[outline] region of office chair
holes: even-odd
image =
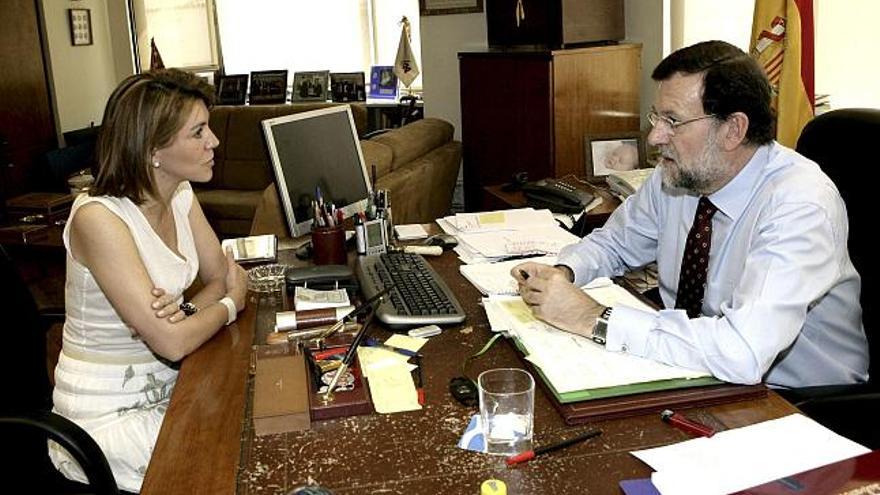
[[[417,106],[418,99],[416,96],[409,95],[400,97],[398,105],[398,113],[397,124],[392,127],[401,127],[407,124],[423,118],[423,109]]]
[[[46,365],[46,336],[47,322],[38,311],[33,298],[6,251],[0,246],[0,315],[5,319],[3,341],[0,352],[0,374],[5,380],[3,388],[4,400],[0,408],[0,436],[3,440],[0,449],[4,450],[2,469],[6,471],[0,482],[26,486],[29,493],[90,493],[115,495],[119,493],[113,474],[101,449],[86,431],[67,419],[51,412],[51,388]],[[89,481],[87,485],[68,480],[55,469],[48,457],[47,437],[54,440],[65,448],[78,461]]]
[[[868,383],[848,386],[814,387],[795,392],[802,397],[793,401],[804,413],[838,433],[873,449],[880,449],[880,426],[876,423],[880,415],[880,388],[877,375],[880,371],[880,335],[872,335],[878,328],[878,264],[875,245],[871,231],[877,223],[872,217],[876,212],[875,187],[872,180],[866,180],[865,169],[873,166],[877,149],[874,141],[880,133],[880,109],[849,108],[830,111],[816,117],[805,126],[796,146],[798,152],[818,163],[839,189],[846,205],[849,222],[848,250],[852,261],[861,277],[862,283],[860,300],[863,313],[863,323],[869,344],[870,362]]]

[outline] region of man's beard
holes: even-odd
[[[688,163],[682,163],[676,151],[671,145],[661,146],[660,150],[662,155],[674,158],[674,163],[662,167],[663,172],[662,177],[665,187],[680,188],[698,194],[705,195],[715,192],[717,185],[726,178],[728,167],[721,156],[721,152],[717,145],[717,129],[712,129],[706,142],[698,157]]]

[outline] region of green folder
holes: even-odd
[[[546,386],[547,390],[551,392],[557,401],[563,404],[628,395],[674,389],[679,389],[723,384],[724,382],[710,376],[690,379],[686,378],[661,380],[624,385],[560,393],[556,389],[538,366],[528,362],[529,366],[538,373]],[[523,355],[527,356],[528,352],[518,339],[512,338],[513,342]]]

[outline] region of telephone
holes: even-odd
[[[556,213],[579,213],[594,200],[593,195],[566,182],[556,179],[548,178],[537,181],[525,183],[521,187],[526,197],[528,205],[537,208],[546,208]]]

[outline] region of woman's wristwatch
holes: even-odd
[[[601,345],[605,345],[606,341],[608,322],[610,318],[613,308],[609,307],[605,307],[601,314],[598,316],[590,338],[595,342]]]
[[[198,312],[198,308],[191,302],[184,302],[179,305],[179,310],[183,312],[187,316],[191,316]]]

